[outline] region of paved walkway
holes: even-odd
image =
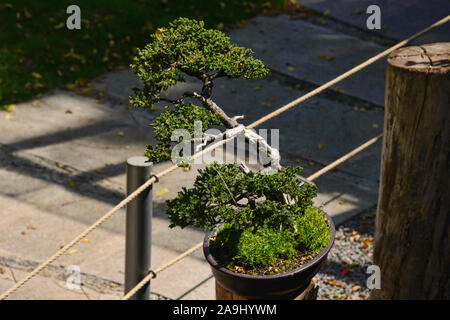
[[[4,291],[39,263],[47,258],[124,198],[125,188],[125,163],[127,158],[142,154],[146,144],[154,143],[149,123],[158,114],[126,109],[131,88],[140,84],[129,70],[117,70],[92,80],[92,93],[83,96],[70,91],[55,90],[39,98],[39,106],[31,101],[20,103],[12,114],[0,113],[0,292]],[[410,0],[407,7],[387,1],[379,1],[386,32],[373,32],[365,29],[365,13],[355,14],[369,5],[371,1],[350,2],[342,0],[312,1],[297,1],[318,11],[331,10],[331,15],[325,19],[318,13],[312,13],[306,21],[286,15],[253,18],[243,27],[231,32],[232,41],[250,47],[273,71],[262,80],[219,80],[215,86],[214,97],[230,115],[246,114],[246,125],[305,93],[384,49],[389,45],[416,32],[442,17],[443,12],[449,12],[447,1],[436,1],[433,6]],[[300,165],[305,168],[303,174],[307,176],[383,131],[384,59],[336,86],[264,124],[262,128],[280,128],[280,150],[284,165]],[[122,289],[124,266],[124,209],[111,219],[42,274],[13,295],[12,299],[119,299]],[[376,208],[381,144],[377,143],[316,181],[319,189],[316,205],[322,205],[338,224],[355,214]],[[195,169],[187,172],[180,170],[169,175],[155,185],[152,266],[156,268],[203,239],[203,232],[195,229],[169,229],[164,212],[164,201],[175,196],[182,186],[191,186],[196,173]],[[214,282],[201,250],[160,274],[152,283],[153,298],[190,299],[214,299]],[[64,286],[68,265],[77,265],[81,268],[84,291],[69,290]],[[448,41],[449,28],[447,24],[415,43]],[[170,95],[197,85],[193,80],[171,89]],[[163,163],[153,169],[157,172],[171,164]]]

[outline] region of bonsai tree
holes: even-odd
[[[281,168],[278,150],[271,148],[263,138],[238,122],[242,115],[230,117],[212,98],[214,80],[222,77],[254,79],[266,75],[268,70],[261,61],[253,58],[251,50],[233,45],[225,34],[217,30],[206,29],[202,21],[179,18],[171,23],[167,28],[157,30],[150,43],[138,52],[131,66],[143,83],[143,88],[134,88],[135,96],[130,98],[132,105],[153,111],[154,104],[163,101],[170,105],[152,122],[155,138],[160,142],[155,146],[148,145],[145,154],[154,163],[171,159],[173,145],[180,142],[171,140],[174,129],[185,129],[194,134],[194,121],[201,121],[204,129],[219,125],[225,129],[220,135],[202,135],[200,148],[221,137],[242,134],[249,143],[255,143],[270,157],[270,163],[258,172],[251,171],[243,164],[213,164],[200,171],[191,189],[184,188],[175,199],[167,201],[167,213],[171,223],[170,227],[182,227],[191,226],[218,231],[212,239],[211,247],[216,258],[229,269],[247,273],[264,274],[283,271],[300,265],[325,247],[329,241],[328,223],[321,211],[312,207],[312,200],[316,195],[314,185],[302,181],[297,175],[301,168]],[[177,98],[169,98],[165,92],[169,87],[186,80],[186,75],[197,78],[202,86],[200,92],[187,91]],[[190,165],[182,160],[178,165]]]

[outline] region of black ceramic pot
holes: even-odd
[[[215,278],[223,288],[235,294],[251,299],[292,299],[298,296],[309,284],[311,280],[318,272],[326,261],[329,252],[334,242],[335,232],[335,227],[333,222],[329,216],[325,214],[325,216],[329,222],[330,238],[328,245],[306,264],[298,268],[288,272],[272,275],[257,276],[237,273],[229,270],[219,265],[210,252],[210,237],[213,235],[213,231],[208,232],[204,238],[203,249],[206,259],[211,266],[212,271]]]

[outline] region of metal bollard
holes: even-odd
[[[127,205],[126,222],[126,240],[125,263],[125,294],[138,284],[148,273],[150,269],[151,255],[152,201],[152,186],[150,186]],[[150,178],[152,171],[152,163],[147,161],[147,157],[132,157],[127,160],[126,172],[127,180],[127,195],[129,195]],[[130,300],[150,300],[150,282],[133,296]]]

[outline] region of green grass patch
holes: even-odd
[[[166,26],[170,21],[181,16],[205,21],[207,27],[227,29],[233,26],[243,26],[243,21],[266,10],[282,7],[286,0],[253,0],[249,1],[233,0],[185,0],[181,1],[169,0],[128,0],[82,0],[76,1],[48,0],[44,1],[28,0],[18,0],[0,3],[0,105],[19,102],[30,98],[48,90],[70,84],[81,85],[88,79],[119,66],[128,67],[138,47],[145,45],[150,39],[149,35],[155,32],[157,28]],[[66,21],[69,16],[65,11],[70,4],[77,4],[81,10],[81,30],[67,30]]]

